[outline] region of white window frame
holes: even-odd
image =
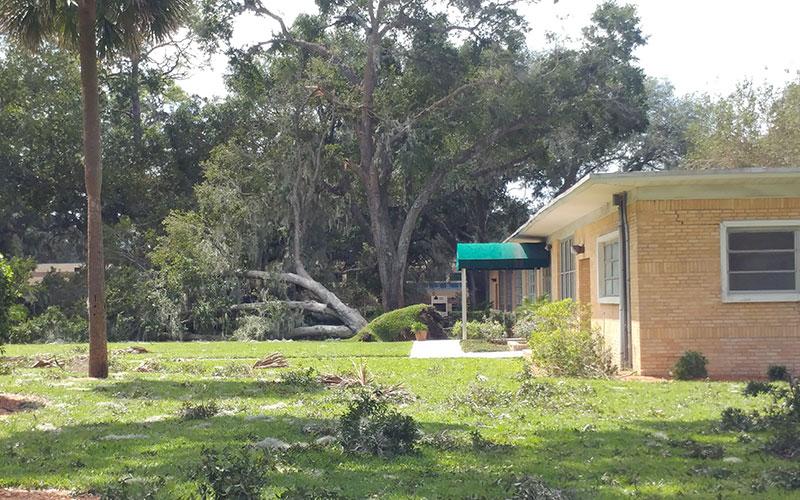
[[[604,256],[603,249],[604,245],[615,240],[619,241],[619,231],[616,230],[598,237],[596,243],[596,259],[597,299],[599,304],[620,304],[620,299],[619,295],[615,296],[603,296],[605,278],[604,273]],[[622,266],[621,255],[620,256],[620,266]],[[622,285],[620,275],[620,288]]]
[[[745,221],[725,221],[720,224],[720,252],[722,296],[722,302],[726,303],[747,302],[800,302],[800,220],[749,220]],[[754,229],[782,229],[794,231],[795,239],[795,291],[733,291],[729,290],[728,253],[728,239],[729,229],[741,229],[739,228]]]
[[[573,300],[577,300],[577,259],[572,248],[574,244],[574,235],[559,240],[559,296],[561,300],[569,298]],[[569,284],[571,289],[569,295],[565,295],[565,282]],[[565,271],[565,259],[569,260],[571,269]]]

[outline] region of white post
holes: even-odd
[[[462,322],[461,320],[462,339],[466,340],[467,336],[467,272],[466,268],[461,268],[461,294]]]

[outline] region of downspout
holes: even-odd
[[[631,332],[630,297],[629,291],[630,287],[629,258],[629,233],[627,207],[627,192],[613,194],[613,204],[618,207],[619,223],[620,258],[621,267],[620,280],[621,278],[619,311],[621,363],[623,368],[632,368],[631,342]]]

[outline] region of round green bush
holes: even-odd
[[[699,352],[693,351],[687,351],[680,357],[674,366],[672,372],[673,377],[678,380],[693,380],[702,379],[707,377],[707,358]]]
[[[358,340],[369,341],[397,341],[410,340],[414,338],[414,333],[413,329],[415,324],[420,322],[420,314],[431,306],[424,304],[413,305],[387,312],[379,316],[373,320],[357,334],[354,338]]]

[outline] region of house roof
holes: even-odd
[[[632,193],[636,199],[714,199],[774,197],[778,196],[795,197],[800,196],[800,168],[744,168],[740,169],[705,170],[677,170],[646,172],[596,173],[587,175],[566,191],[553,199],[504,241],[542,241],[552,234],[579,219],[610,205],[613,194],[623,192]]]

